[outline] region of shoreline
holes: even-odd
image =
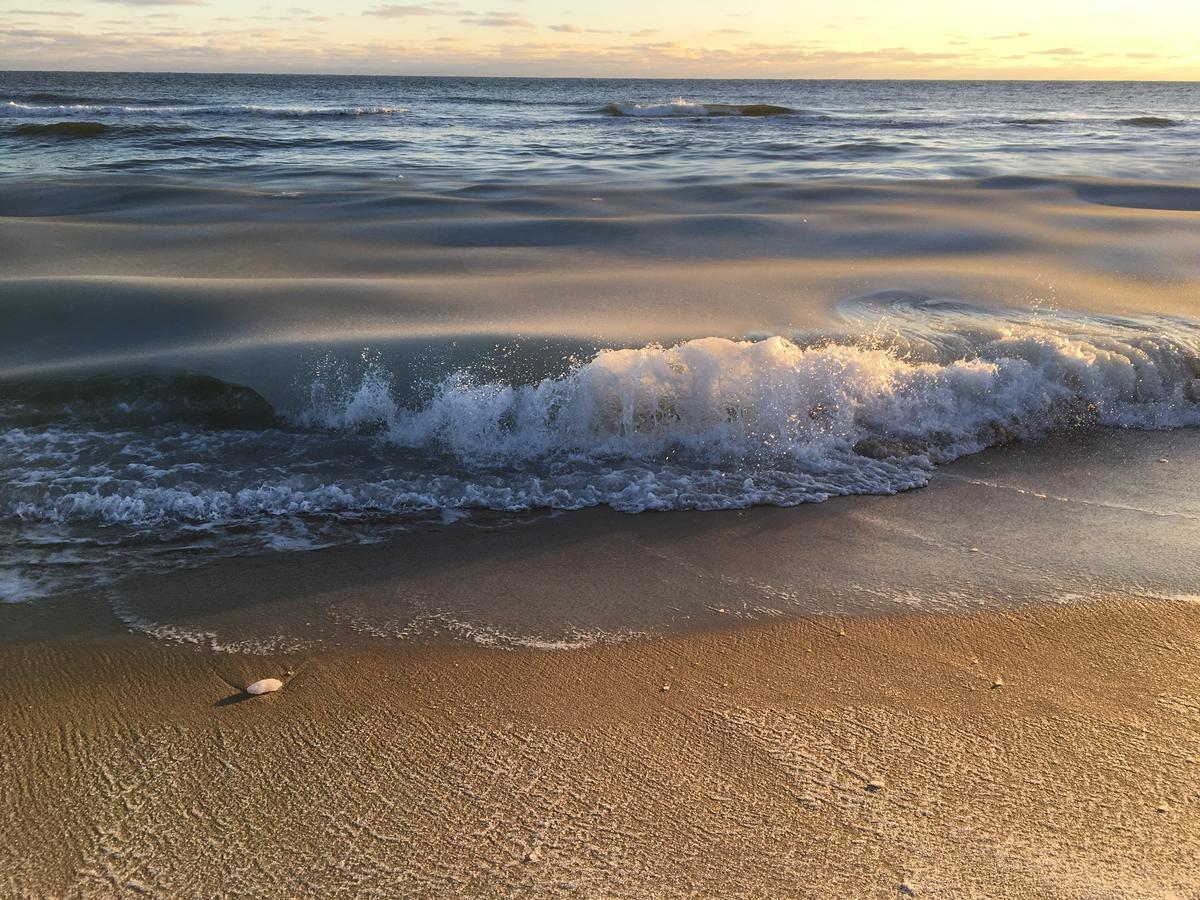
[[[380,645],[274,658],[207,653],[134,635],[0,646],[0,666],[5,672],[2,799],[8,843],[3,891],[89,895],[140,888],[159,893],[259,890],[295,894],[565,893],[634,897],[683,891],[744,896],[901,896],[902,886],[924,896],[1090,897],[1185,895],[1195,890],[1200,839],[1198,747],[1200,675],[1187,663],[1200,648],[1200,604],[1124,601],[1066,607],[765,622],[574,651]],[[234,687],[277,674],[288,681],[280,693],[247,700]]]
[[[132,628],[176,642],[263,652],[349,648],[377,642],[420,641],[446,633],[480,645],[587,647],[645,635],[684,634],[709,624],[843,614],[879,615],[1095,602],[1115,597],[1172,598],[1199,594],[1200,566],[1191,550],[1200,535],[1200,504],[1179,487],[1195,478],[1200,465],[1195,429],[1150,432],[1109,429],[990,449],[936,469],[926,487],[890,495],[861,495],[790,507],[759,506],[744,510],[624,514],[605,507],[518,517],[481,513],[448,525],[419,526],[372,544],[194,559],[179,569],[148,568],[97,590],[0,607],[10,620],[40,620],[43,638],[69,637],[80,616],[93,616],[101,629]]]

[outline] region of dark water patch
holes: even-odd
[[[801,115],[802,111],[788,107],[764,103],[746,104],[694,103],[681,100],[663,104],[647,104],[610,102],[599,110],[609,116],[641,118],[696,118],[749,117],[754,118]]]
[[[188,101],[178,98],[161,98],[157,99],[129,96],[97,96],[77,93],[73,94],[49,92],[12,93],[7,99],[11,102],[62,105],[172,105],[184,104]]]
[[[274,426],[278,420],[274,408],[259,394],[250,388],[202,375],[98,375],[78,378],[0,382],[0,423],[7,427],[26,427],[40,425],[86,424],[101,428],[125,428],[172,423],[218,428],[266,428]]]
[[[753,104],[738,106],[727,106],[718,104],[708,105],[711,115],[736,115],[752,117],[760,117],[790,115],[796,114],[797,111],[786,107],[768,104]]]
[[[904,148],[896,144],[886,143],[875,141],[854,141],[835,145],[829,149],[837,153],[856,155],[891,154],[903,152]]]
[[[45,123],[23,123],[12,127],[3,133],[13,137],[56,139],[111,137],[145,138],[192,132],[193,128],[187,124],[103,122],[88,120],[70,120]]]
[[[529,106],[562,106],[564,102],[556,99],[552,100],[524,98],[513,96],[496,96],[451,94],[439,97],[436,99],[447,102],[491,106],[510,106],[514,107]]]
[[[235,150],[300,150],[312,148],[391,151],[404,147],[407,142],[383,139],[334,139],[315,137],[282,136],[278,137],[226,134],[182,137],[174,141],[163,142],[160,146],[196,150],[226,149]]]
[[[103,136],[112,133],[113,127],[102,122],[89,121],[66,121],[44,124],[23,124],[10,129],[9,135],[19,137],[46,138],[87,138]]]
[[[1181,124],[1175,120],[1169,118],[1156,116],[1140,116],[1121,120],[1119,124],[1137,127],[1149,127],[1153,128],[1162,127],[1169,127]]]

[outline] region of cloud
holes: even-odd
[[[556,32],[574,34],[618,34],[622,32],[612,29],[587,28],[574,24],[549,25],[549,29]]]
[[[534,28],[533,24],[524,18],[510,13],[498,12],[489,12],[484,15],[476,17],[467,18],[460,20],[465,24],[471,24],[483,27],[500,28]]]
[[[82,13],[73,11],[51,10],[42,10],[15,9],[8,11],[12,14],[21,15],[66,17],[82,17]]]
[[[1032,36],[1032,32],[1019,32],[1015,33],[1010,33],[991,36],[991,40],[1008,40],[1028,38]]]
[[[368,15],[384,17],[412,17],[446,15],[445,11],[427,6],[415,5],[398,5],[392,4],[365,11],[362,15]]]
[[[134,6],[201,6],[206,4],[206,0],[99,0],[102,2]]]
[[[1075,48],[1067,47],[1056,47],[1031,52],[1041,55],[1062,56],[1072,56],[1079,55],[1083,52]]]

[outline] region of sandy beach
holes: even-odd
[[[828,897],[1181,897],[1194,895],[1200,843],[1197,678],[1191,660],[1200,645],[1200,608],[1193,603],[1117,601],[1095,605],[970,614],[857,617],[763,623],[579,651],[393,646],[286,656],[213,655],[114,630],[100,615],[68,640],[5,640],[1,796],[6,835],[0,890],[11,896],[210,895],[436,896],[469,895]],[[250,700],[239,691],[249,680],[274,673],[287,680],[282,692]]]

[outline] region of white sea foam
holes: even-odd
[[[324,107],[245,105],[132,105],[85,103],[55,104],[34,104],[9,100],[0,106],[0,115],[11,117],[123,116],[137,115],[156,116],[209,116],[213,115],[291,117],[340,117],[394,115],[410,112],[408,108],[397,106],[332,106]]]
[[[609,105],[608,110],[616,114],[637,117],[701,117],[709,115],[704,104],[693,102],[679,97],[665,104],[615,103]]]
[[[603,109],[608,115],[651,118],[743,117],[765,117],[798,114],[799,111],[786,107],[762,103],[750,104],[698,103],[678,97],[668,103],[650,104],[623,102],[608,103]]]
[[[604,350],[560,376],[528,384],[482,381],[459,371],[444,378],[426,401],[410,408],[399,401],[390,375],[378,364],[349,386],[317,380],[306,408],[294,414],[303,431],[205,431],[122,435],[12,430],[3,438],[12,458],[29,460],[0,493],[9,513],[27,522],[123,524],[230,523],[293,516],[401,514],[425,510],[485,508],[504,511],[608,505],[623,511],[739,508],[758,504],[791,505],[842,495],[891,493],[923,486],[936,465],[1005,441],[1035,437],[1075,426],[1162,428],[1200,425],[1200,326],[1192,322],[971,314],[965,324],[953,306],[920,310],[921,328],[856,330],[856,337],[818,342],[776,336],[752,342],[707,337],[668,347]],[[918,312],[891,304],[893,322]],[[90,469],[78,463],[80,452],[98,460]],[[119,453],[91,447],[108,440]],[[290,533],[280,546],[309,537]]]
[[[36,582],[15,569],[1,568],[0,573],[0,603],[19,603],[26,602],[46,596],[52,592],[51,588],[44,584]]]
[[[334,429],[382,424],[393,443],[408,447],[437,446],[463,461],[527,461],[559,455],[636,460],[687,459],[715,464],[735,461],[836,463],[846,455],[941,462],[1007,438],[1032,436],[1075,424],[1155,428],[1200,425],[1200,357],[1196,334],[1096,338],[1031,328],[1007,331],[979,344],[970,357],[944,363],[912,361],[891,348],[831,343],[806,347],[780,336],[754,342],[707,338],[664,347],[603,351],[565,377],[523,386],[475,382],[458,372],[445,379],[430,403],[415,411],[397,407],[386,377],[372,371],[345,400],[307,411],[310,418]]]

